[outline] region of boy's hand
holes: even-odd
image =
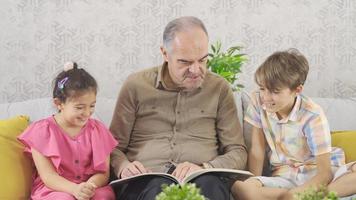
[[[94,197],[96,185],[90,182],[83,182],[79,184],[74,188],[73,195],[74,197],[79,200],[89,200],[93,195]]]

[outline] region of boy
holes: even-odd
[[[343,166],[338,169],[335,174],[334,179],[329,185],[328,188],[329,191],[333,191],[336,192],[339,197],[349,197],[347,198],[342,198],[345,199],[352,199],[356,198],[356,189],[355,185],[356,181],[356,161],[354,161]]]
[[[243,200],[248,199],[292,199],[294,194],[302,191],[310,187],[317,187],[328,184],[332,179],[334,170],[344,163],[344,155],[340,149],[332,148],[329,126],[323,110],[309,98],[301,94],[308,73],[309,67],[306,58],[295,49],[277,52],[268,57],[266,61],[258,68],[255,74],[255,80],[260,90],[252,94],[251,101],[246,113],[245,120],[253,126],[251,134],[251,147],[248,158],[248,169],[257,176],[242,182],[237,180],[232,188],[235,198]],[[268,154],[272,172],[272,177],[261,176],[265,157],[265,150],[268,146]]]

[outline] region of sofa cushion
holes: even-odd
[[[336,98],[318,98],[312,97],[312,99],[322,107],[327,117],[330,126],[330,130],[334,131],[343,130],[356,130],[356,114],[355,116],[356,110],[356,97],[352,98],[342,98],[344,99]]]
[[[25,100],[27,101],[18,102],[14,102],[2,104],[0,104],[0,119],[5,119],[9,118],[13,116],[22,115],[30,116],[30,120],[33,122],[47,117],[57,112],[55,107],[54,106],[52,98],[38,98],[40,99]]]
[[[0,162],[0,176],[2,181],[0,183],[0,199],[28,199],[30,194],[30,190],[32,179],[32,165],[31,161],[28,157],[23,154],[23,147],[21,143],[17,141],[16,137],[23,132],[29,123],[29,117],[25,116],[18,116],[5,120],[0,120],[0,153],[1,157]]]
[[[347,163],[352,161],[356,161],[356,153],[355,149],[356,143],[356,130],[352,131],[338,131],[332,132],[332,146],[339,147],[343,149],[345,153],[346,161]]]
[[[12,116],[21,115],[26,115],[30,116],[31,122],[37,121],[46,118],[51,115],[57,112],[56,108],[54,107],[52,98],[40,98],[38,99],[34,99],[21,102],[15,102],[0,104],[0,120],[8,118]],[[97,97],[96,106],[95,111],[92,117],[98,119],[104,123],[105,125],[109,126],[113,113],[115,107],[116,99],[110,98]]]

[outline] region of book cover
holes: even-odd
[[[252,176],[254,176],[251,172],[242,170],[229,169],[221,168],[209,168],[207,169],[203,169],[195,171],[187,176],[181,181],[180,182],[177,178],[170,174],[164,173],[158,173],[154,172],[142,174],[137,175],[126,178],[114,180],[109,183],[112,187],[117,187],[128,183],[131,181],[138,180],[142,178],[154,177],[158,177],[158,176],[166,178],[171,180],[175,183],[178,184],[182,184],[180,185],[187,183],[200,176],[204,174],[214,174],[219,176],[231,183],[232,183],[237,180],[244,180]]]

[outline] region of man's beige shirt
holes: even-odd
[[[173,165],[187,161],[200,165],[223,168],[244,169],[247,158],[247,154],[232,91],[228,83],[222,78],[208,71],[201,86],[193,91],[186,91],[179,89],[168,89],[163,81],[163,71],[168,69],[166,63],[161,66],[152,68],[130,75],[122,87],[118,99],[111,124],[110,129],[119,144],[112,154],[111,161],[115,174],[119,174],[128,163],[136,160],[142,163],[146,168],[155,172],[166,172]]]

